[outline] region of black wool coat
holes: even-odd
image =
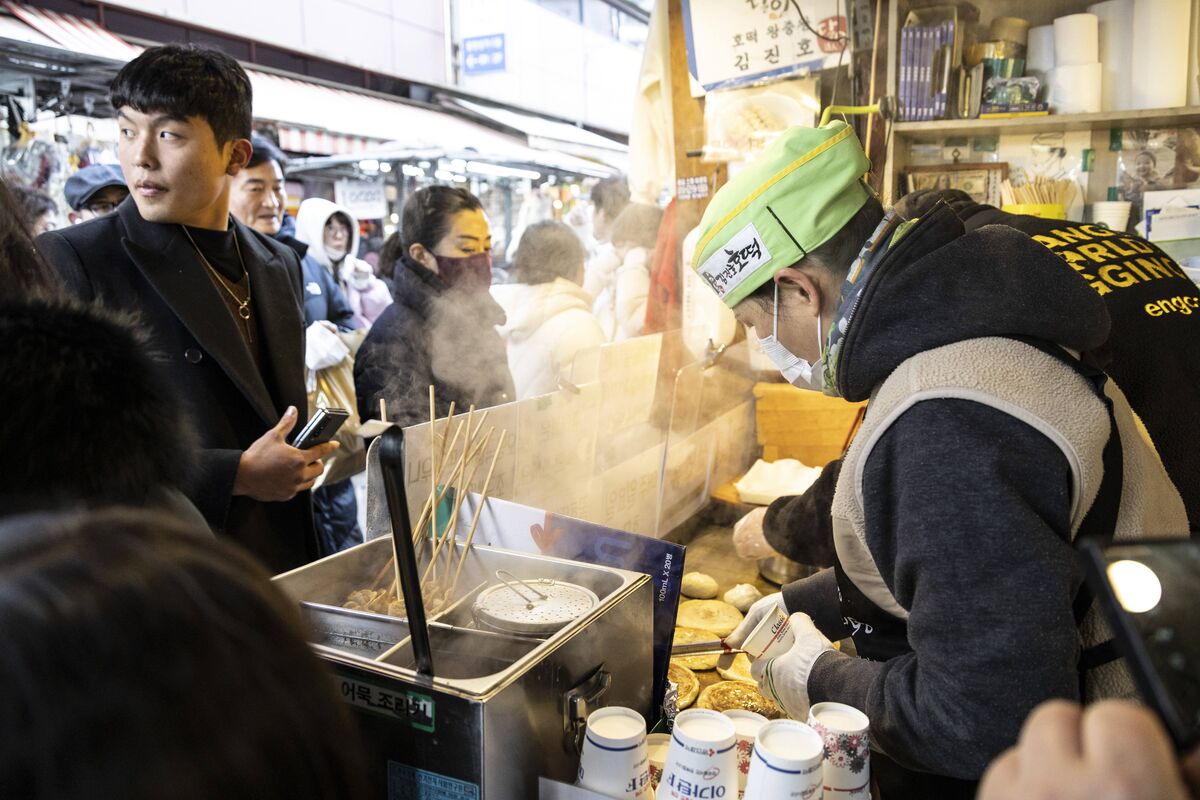
[[[252,309],[260,340],[261,368],[256,365],[212,279],[179,226],[144,221],[131,197],[109,216],[41,235],[37,241],[38,250],[58,271],[71,291],[81,299],[137,315],[201,441],[192,473],[196,476],[186,492],[212,528],[244,545],[276,573],[311,561],[316,555],[310,492],[304,492],[284,503],[267,503],[232,494],[241,453],[278,421],[289,404],[299,411],[293,434],[307,421],[307,403],[304,379],[304,321],[301,302],[301,268],[295,252],[230,218],[250,277]],[[120,458],[120,431],[107,431],[98,419],[97,434],[111,437],[115,458]]]

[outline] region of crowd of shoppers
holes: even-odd
[[[439,406],[484,407],[556,390],[581,351],[641,333],[660,209],[633,203],[611,182],[596,186],[591,244],[561,222],[531,224],[517,246],[507,284],[493,286],[490,227],[478,199],[463,189],[431,185],[412,194],[376,270],[356,257],[359,222],[345,207],[311,198],[288,216],[283,153],[250,133],[250,81],[234,59],[201,47],[150,47],[117,74],[110,98],[120,121],[119,165],[82,169],[65,187],[72,226],[58,230],[51,200],[0,186],[1,434],[23,463],[0,491],[0,623],[5,633],[0,731],[21,731],[0,747],[0,796],[27,797],[340,798],[363,797],[360,747],[325,667],[310,654],[296,609],[267,579],[355,542],[348,481],[312,491],[337,443],[298,450],[288,442],[309,415],[313,375],[340,365],[353,369],[359,414],[409,424],[428,419],[428,386],[436,386]],[[936,202],[909,221],[883,209],[860,185],[865,160],[854,150],[838,163],[818,159],[837,202],[821,193],[821,182],[781,184],[816,222],[788,231],[811,246],[794,255],[780,238],[741,288],[708,281],[756,332],[788,380],[900,407],[916,382],[949,372],[987,402],[940,394],[903,418],[870,419],[878,460],[855,448],[848,471],[879,490],[857,497],[839,484],[833,511],[838,566],[755,606],[750,621],[774,604],[792,612],[798,642],[787,655],[764,664],[772,696],[787,710],[818,699],[845,699],[868,710],[882,754],[875,764],[887,785],[948,797],[979,791],[983,798],[1101,796],[1116,785],[1129,797],[1184,799],[1197,772],[1195,756],[1179,762],[1153,716],[1127,705],[1038,704],[1048,697],[1091,695],[1097,680],[1077,664],[1081,621],[1070,606],[1080,582],[1068,546],[1096,497],[1136,498],[1106,524],[1118,537],[1152,526],[1187,527],[1184,505],[1121,395],[1087,359],[1107,338],[1109,311],[1034,241],[1009,227],[963,225],[978,213]],[[1008,595],[987,582],[994,565],[1016,559],[1028,589]],[[842,284],[851,266],[888,283],[860,305]],[[752,174],[713,201],[712,213],[759,215],[758,205],[734,206]],[[1020,284],[1050,309],[1043,315],[995,298]],[[972,313],[912,288],[913,275],[947,287]],[[1109,438],[1124,448],[1121,486],[1104,482]],[[926,534],[967,525],[977,536],[956,550]],[[699,269],[729,237],[706,215],[712,230]],[[974,262],[945,264],[964,242],[981,244]],[[977,477],[970,505],[954,492],[961,473]],[[838,653],[827,638],[854,637],[859,657]],[[1048,437],[1030,422],[1039,412],[1060,423]],[[817,149],[837,128],[796,136]],[[1079,484],[1089,500],[1079,505],[1061,487]],[[1081,467],[1063,456],[1067,445],[1088,457]],[[918,478],[932,493],[900,491]],[[1004,404],[1029,411],[1010,420]]]

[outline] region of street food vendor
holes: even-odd
[[[1078,536],[1187,535],[1183,503],[1153,450],[1142,440],[1123,394],[1098,368],[1091,354],[1105,342],[1111,324],[1103,302],[1089,286],[1063,270],[1033,268],[1038,260],[1058,257],[1025,235],[1000,225],[967,232],[950,207],[938,206],[909,222],[885,212],[862,178],[871,167],[850,127],[836,121],[822,128],[792,128],[715,195],[705,214],[693,267],[757,338],[787,381],[855,401],[872,401],[838,476],[832,511],[836,565],[758,602],[729,640],[737,644],[773,605],[786,608],[798,636],[789,653],[753,665],[760,687],[792,716],[802,718],[811,702],[840,701],[864,710],[872,722],[873,767],[884,797],[971,797],[987,762],[1015,741],[1028,711],[1048,698],[1088,699],[1132,692],[1126,671],[1099,646],[1106,637],[1090,604],[1076,601],[1084,579],[1071,542]],[[853,637],[857,658],[835,651],[830,640]]]

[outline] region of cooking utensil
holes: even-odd
[[[515,584],[501,577],[498,570],[497,577],[501,582],[481,591],[473,603],[473,612],[477,620],[494,629],[512,633],[539,635],[549,635],[594,610],[599,604],[599,599],[593,591],[580,585],[551,579],[520,580],[508,573],[522,588],[518,589]]]

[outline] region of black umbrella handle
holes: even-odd
[[[380,436],[380,461],[387,503],[392,525],[393,546],[400,577],[400,586],[405,604],[417,671],[422,675],[433,677],[433,663],[425,608],[421,590],[417,560],[413,544],[413,534],[404,487],[404,467],[405,447],[402,429],[395,425]]]

